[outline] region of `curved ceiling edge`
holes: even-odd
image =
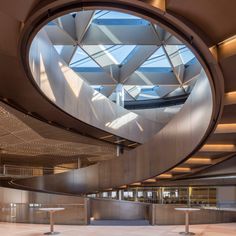
[[[149,178],[153,178],[183,161],[199,146],[211,120],[212,112],[212,97],[209,91],[209,84],[203,71],[201,77],[186,103],[180,112],[157,134],[147,143],[136,148],[120,156],[120,157],[84,168],[65,173],[15,181],[13,182],[21,186],[25,186],[40,190],[78,194],[88,193],[113,188],[118,188],[121,186],[142,181]],[[194,99],[197,95],[198,99]]]
[[[69,13],[76,9],[78,10],[89,9],[95,9],[98,7],[114,10],[122,10],[128,13],[133,12],[138,15],[144,17],[152,22],[153,20],[158,22],[160,26],[168,30],[172,34],[178,38],[188,46],[192,50],[204,69],[207,75],[212,87],[213,102],[215,103],[214,108],[217,107],[213,115],[213,119],[216,123],[222,111],[223,106],[222,99],[223,101],[224,87],[223,76],[220,68],[216,60],[211,53],[201,37],[190,27],[188,26],[188,22],[184,22],[174,15],[170,13],[158,8],[158,4],[152,1],[135,1],[117,0],[113,1],[109,0],[89,0],[85,2],[83,1],[67,1],[66,4],[63,0],[51,1],[48,0],[38,5],[30,14],[21,31],[21,34],[19,38],[19,42],[20,62],[29,78],[33,81],[29,66],[27,62],[28,58],[30,44],[37,33],[46,23],[66,13]],[[164,7],[161,4],[160,7]],[[218,96],[215,96],[216,92]]]

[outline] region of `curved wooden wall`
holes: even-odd
[[[33,178],[25,180],[19,180],[14,182],[18,187],[27,186],[31,188],[44,191],[61,192],[75,194],[79,194],[93,192],[122,186],[122,185],[135,183],[155,176],[171,168],[181,162],[190,155],[194,150],[198,148],[211,122],[213,108],[213,104],[210,85],[208,80],[204,71],[202,71],[196,84],[191,94],[181,110],[164,128],[146,143],[124,154],[117,158],[84,168],[60,174]]]

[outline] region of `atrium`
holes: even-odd
[[[29,236],[58,234],[65,235],[151,235],[235,235],[236,231],[236,82],[236,37],[235,0],[211,0],[142,0],[138,1],[118,0],[43,0],[2,0],[0,4],[0,74],[0,226],[0,234]]]

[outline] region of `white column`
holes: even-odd
[[[116,89],[116,104],[122,107],[124,107],[124,91],[123,84],[119,84],[121,83],[117,84]]]
[[[138,192],[137,187],[134,191],[134,201],[138,202],[136,201],[138,201]]]
[[[123,84],[119,83],[118,85],[117,83],[116,90],[116,104],[119,106],[124,107],[124,91]],[[117,144],[117,154],[116,152],[117,157],[120,156],[121,150],[121,148],[119,144]]]
[[[118,190],[117,192],[118,200],[123,200],[123,190]]]

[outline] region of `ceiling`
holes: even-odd
[[[84,165],[84,166],[96,163],[96,162],[110,159],[115,156],[116,149],[113,145],[87,137],[73,133],[51,125],[33,118],[18,111],[1,102],[0,103],[0,160],[1,164],[8,164],[38,166],[50,167],[66,163],[78,163],[78,158]]]

